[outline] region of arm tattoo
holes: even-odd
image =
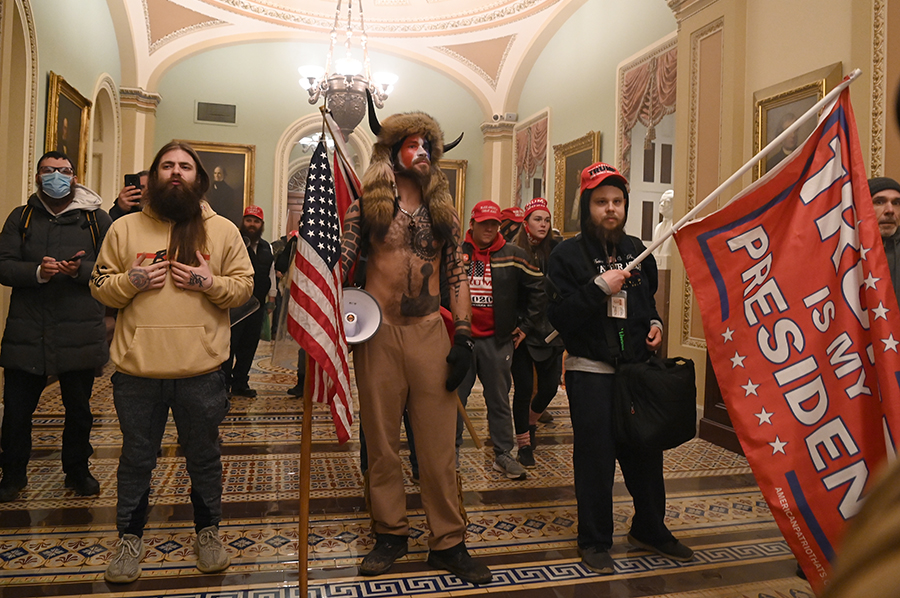
[[[360,217],[359,200],[355,200],[351,205],[347,212],[345,217],[341,243],[341,255],[342,277],[345,281],[352,267],[358,258],[361,238],[361,226]]]
[[[460,230],[458,218],[454,214],[454,222],[450,241],[446,243],[444,250],[444,256],[447,274],[447,278],[450,289],[450,306],[454,320],[455,332],[471,336],[471,307],[467,276],[461,260],[461,249],[459,244]]]
[[[150,284],[150,280],[148,274],[142,269],[134,268],[128,271],[128,277],[131,283],[140,291],[146,290]]]

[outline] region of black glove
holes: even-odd
[[[454,342],[448,355],[446,360],[450,365],[450,371],[445,386],[448,391],[453,391],[457,389],[470,369],[473,359],[473,350],[474,346],[473,342],[469,336],[458,333],[454,334]]]

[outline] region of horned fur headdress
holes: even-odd
[[[437,122],[430,116],[422,112],[401,113],[392,115],[379,124],[370,100],[369,111],[370,126],[377,137],[370,164],[363,177],[363,230],[382,238],[396,215],[394,161],[398,145],[410,135],[421,135],[430,145],[430,172],[422,190],[424,203],[430,213],[435,237],[443,241],[450,241],[455,211],[447,179],[437,164],[443,153],[457,145],[462,136],[447,146],[444,145],[443,134]]]

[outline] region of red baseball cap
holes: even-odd
[[[546,211],[549,215],[550,211],[546,199],[538,197],[531,200],[525,207],[524,215],[524,219],[527,219],[531,213],[540,210]]]
[[[499,222],[502,220],[500,206],[496,203],[489,200],[486,200],[479,202],[472,208],[471,219],[477,222],[482,222],[488,220],[495,220]]]
[[[522,223],[525,217],[525,213],[522,208],[515,206],[506,208],[501,211],[501,221],[510,221],[518,223]]]
[[[585,190],[594,189],[602,183],[607,182],[607,184],[617,181],[622,183],[627,189],[628,182],[615,167],[601,162],[597,162],[584,169],[581,175],[580,194],[583,194]]]
[[[253,216],[258,218],[264,221],[264,214],[262,208],[256,205],[248,205],[245,209],[242,216]]]

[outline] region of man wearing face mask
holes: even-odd
[[[8,316],[0,350],[0,363],[4,368],[4,409],[0,442],[0,464],[4,472],[0,485],[0,502],[14,501],[27,483],[27,466],[31,451],[31,419],[49,376],[58,376],[65,413],[65,420],[62,444],[62,462],[66,485],[80,495],[99,494],[99,484],[89,471],[88,462],[93,451],[89,438],[93,418],[89,406],[95,370],[108,360],[103,306],[91,297],[88,285],[98,250],[112,219],[100,208],[102,201],[97,194],[78,184],[71,161],[65,154],[53,151],[43,155],[39,161],[36,176],[37,192],[9,215],[0,234],[0,284],[12,287]]]

